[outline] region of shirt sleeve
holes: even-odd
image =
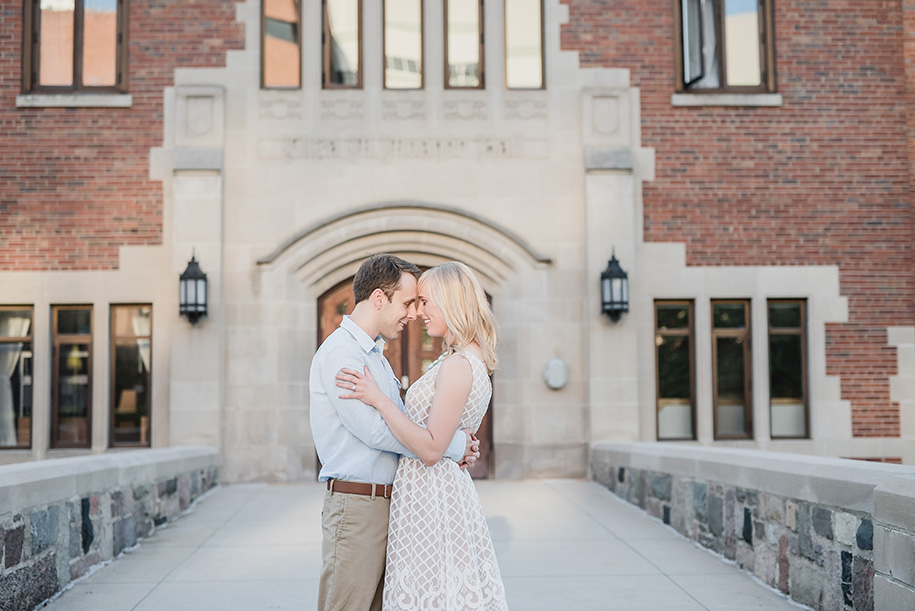
[[[376,409],[360,401],[351,399],[342,399],[338,396],[345,391],[336,386],[336,374],[344,367],[362,372],[368,364],[367,355],[356,350],[351,350],[346,347],[338,347],[327,355],[321,371],[321,381],[329,399],[345,428],[362,442],[373,449],[391,452],[413,458],[417,458],[413,452],[398,441]],[[457,430],[444,456],[458,462],[463,458],[466,445],[466,436],[462,431]]]

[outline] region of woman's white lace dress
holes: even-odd
[[[422,611],[507,610],[505,592],[487,523],[471,476],[450,459],[443,459],[433,467],[427,467],[418,459],[402,457],[395,477],[391,505],[383,604],[384,611]],[[460,352],[470,363],[473,374],[472,387],[460,421],[460,427],[477,430],[488,407],[492,390],[486,367],[478,357],[468,352]],[[436,364],[408,389],[404,411],[415,422],[424,424],[428,417],[435,389],[434,384],[440,367]]]

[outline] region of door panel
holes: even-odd
[[[386,343],[384,354],[389,361],[395,374],[401,379],[404,394],[408,387],[424,373],[426,369],[442,352],[442,338],[429,337],[421,320],[414,320],[406,327],[398,339]],[[339,326],[344,314],[349,314],[353,309],[355,302],[352,290],[352,278],[325,293],[318,301],[318,309],[319,323],[318,336],[319,345]],[[490,476],[491,466],[492,434],[490,425],[493,402],[490,407],[477,433],[480,443],[481,456],[471,470],[471,475],[476,479],[484,479]]]

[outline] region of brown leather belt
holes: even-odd
[[[334,492],[363,495],[374,497],[379,497],[387,499],[391,499],[392,485],[387,485],[366,483],[329,479],[327,482],[327,490]]]

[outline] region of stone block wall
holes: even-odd
[[[219,454],[210,448],[175,448],[160,450],[140,450],[135,453],[60,459],[0,467],[0,608],[4,611],[32,610],[98,565],[111,560],[142,538],[152,535],[155,528],[176,518],[199,496],[218,483]]]
[[[592,477],[620,496],[707,548],[717,552],[797,602],[819,610],[856,611],[915,609],[915,519],[911,510],[915,496],[915,468],[745,450],[714,449],[660,444],[606,444],[594,445],[591,460]],[[912,496],[891,497],[883,506],[896,507],[875,514],[874,503],[881,493],[878,489],[902,475],[912,488]],[[881,598],[894,603],[880,605]]]
[[[875,529],[874,533],[875,597],[877,609],[915,609],[915,476],[890,478],[875,490]]]

